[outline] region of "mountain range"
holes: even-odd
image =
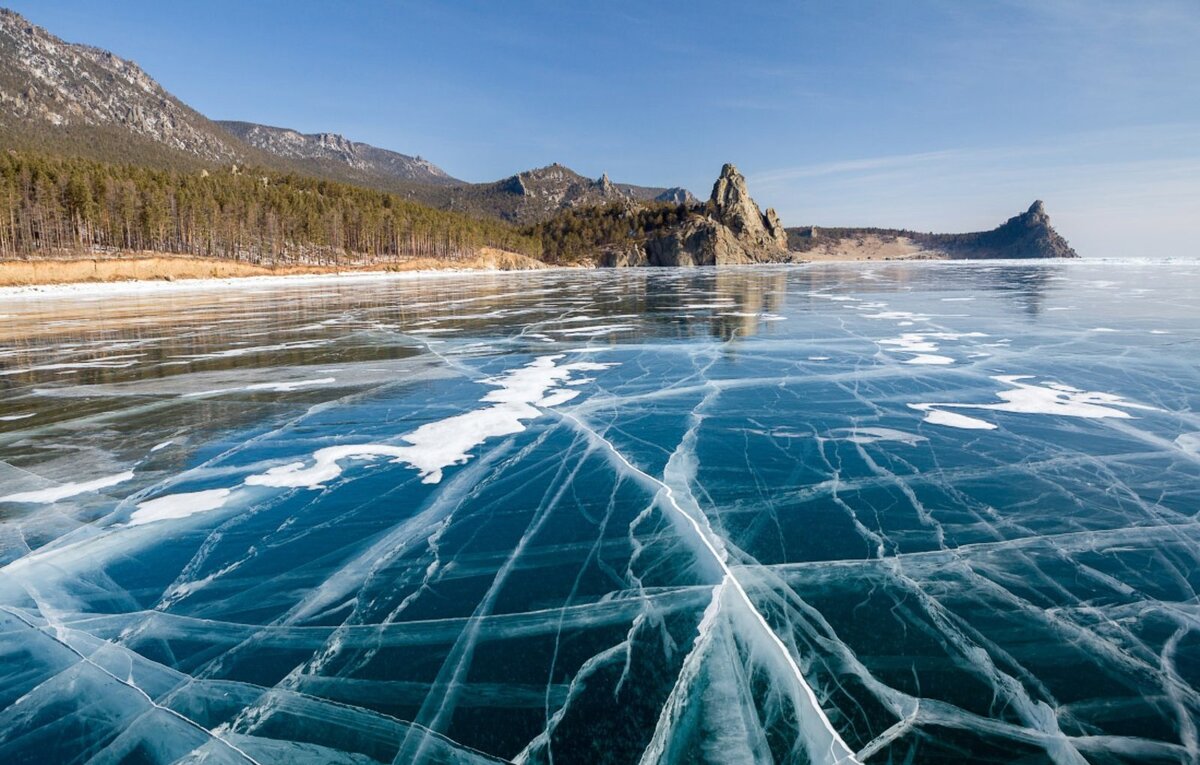
[[[727,166],[717,184],[739,197],[735,204],[713,198],[703,205],[681,187],[645,187],[584,176],[556,163],[483,184],[458,180],[427,159],[369,145],[332,132],[312,133],[242,121],[211,120],[167,91],[135,63],[95,47],[65,42],[14,12],[0,8],[0,145],[5,149],[178,171],[234,174],[252,167],[265,183],[294,176],[337,182],[393,195],[417,204],[480,219],[499,219],[520,228],[513,234],[542,239],[546,259],[574,262],[654,263],[791,261],[824,257],[923,257],[1074,257],[1074,252],[1051,227],[1041,201],[993,231],[968,234],[921,234],[905,230],[804,228],[784,230],[772,211],[750,240],[743,223],[760,217],[737,170]],[[721,216],[740,209],[736,226]],[[29,230],[25,241],[36,242],[36,232]]]
[[[692,201],[691,194],[682,188],[646,187],[612,182],[605,176],[592,180],[558,164],[526,171],[492,183],[469,183],[452,177],[429,160],[357,142],[332,132],[311,134],[243,121],[211,120],[173,96],[136,64],[107,51],[62,40],[13,11],[0,8],[0,139],[6,147],[77,155],[109,162],[162,165],[183,168],[227,164],[249,165],[282,172],[292,172],[391,192],[436,207],[523,223],[538,221],[568,207],[595,205],[622,199]]]

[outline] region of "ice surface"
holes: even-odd
[[[1190,763],[1200,758],[1200,416],[1200,263],[878,263],[735,269],[576,271],[400,279],[326,280],[131,291],[120,301],[68,290],[2,305],[0,436],[0,762],[559,763]]]
[[[249,392],[261,391],[276,392],[290,392],[314,386],[329,385],[337,381],[333,376],[313,379],[260,383],[251,384],[238,388],[224,388],[211,390],[191,391],[182,395],[189,397],[208,396],[240,391]]]

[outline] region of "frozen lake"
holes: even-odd
[[[553,272],[0,299],[0,763],[228,762],[315,763],[1186,763],[1200,759],[1200,262],[1087,262],[858,264],[731,270]]]

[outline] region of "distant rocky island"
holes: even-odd
[[[260,269],[292,268],[457,267],[484,260],[519,266],[689,266],[800,262],[837,259],[986,258],[1063,258],[1077,255],[1053,229],[1041,201],[990,232],[939,234],[890,229],[805,227],[786,229],[773,210],[760,211],[736,166],[725,164],[706,202],[677,186],[643,186],[587,177],[556,163],[483,184],[457,180],[429,160],[360,143],[333,132],[311,134],[244,121],[212,121],[171,94],[136,64],[107,51],[62,40],[11,11],[0,9],[0,256],[0,261],[158,256],[218,259]]]
[[[972,259],[1078,258],[1078,254],[1052,226],[1043,202],[1037,199],[1024,213],[1014,216],[996,228],[987,231],[955,234],[926,233],[899,229],[859,228],[819,228],[815,226],[788,229],[789,250],[811,259],[835,259],[850,254],[866,257],[874,253],[879,259],[924,257],[937,258]]]

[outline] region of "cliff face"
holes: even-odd
[[[744,178],[733,164],[725,164],[715,184],[709,201],[702,213],[694,214],[687,220],[622,251],[606,253],[601,259],[601,266],[701,266],[783,262],[790,259],[787,247],[787,235],[774,210],[768,209],[764,215],[750,196]]]

